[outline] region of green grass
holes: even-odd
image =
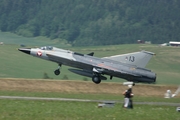
[[[54,41],[47,40],[47,39],[43,41],[41,38],[26,38],[14,35],[15,34],[8,33],[4,33],[0,32],[0,36],[3,40],[8,42],[6,43],[15,43],[19,45],[13,45],[8,44],[2,45],[0,47],[0,67],[1,65],[0,72],[0,78],[26,78],[39,79],[43,78],[44,73],[47,73],[50,78],[57,79],[63,79],[65,75],[66,76],[71,80],[82,80],[86,77],[77,75],[68,71],[68,67],[64,66],[62,66],[61,71],[61,75],[59,76],[55,76],[53,72],[57,68],[57,64],[30,56],[27,55],[18,51],[19,46],[22,41],[26,41],[28,43],[26,39],[33,39],[32,42],[31,46],[36,44],[40,46],[42,45],[41,43],[43,43],[43,45],[46,45],[57,44],[54,46],[56,46],[67,49],[86,54],[91,52],[95,52],[94,56],[99,57],[111,56],[112,55],[121,54],[138,51],[143,50],[151,51],[157,54],[153,57],[148,64],[146,68],[150,69],[154,72],[157,73],[157,84],[180,84],[179,80],[180,76],[179,72],[180,70],[179,63],[180,65],[180,47],[158,47],[158,45],[133,44],[129,45],[130,44],[121,45],[101,46],[79,47],[71,47],[65,46],[67,45],[62,46],[63,43],[59,42],[57,43],[53,43]],[[113,78],[113,80],[112,81],[108,80],[108,82],[122,82],[126,81],[118,78]],[[88,78],[89,81],[91,81],[91,78]],[[35,42],[42,42],[38,44]]]
[[[66,47],[71,46],[64,41],[66,40],[55,39],[57,40],[50,40],[49,38],[41,36],[35,37],[30,37],[30,38],[19,36],[16,34],[11,33],[7,32],[0,32],[0,42],[3,42],[5,44],[14,44],[19,45],[23,44],[21,45],[32,46],[43,46],[50,45],[60,47],[64,47],[68,46]]]
[[[116,101],[123,102],[123,95],[115,94],[106,94],[98,93],[100,94],[84,93],[69,93],[63,92],[65,93],[53,92],[32,92],[16,91],[2,91],[1,89],[0,96],[18,96],[35,97],[42,97],[59,98],[67,98],[78,99],[82,99],[99,100]],[[136,102],[160,102],[175,103],[179,103],[179,97],[175,97],[172,99],[165,99],[164,96],[139,96],[137,95],[132,99]]]
[[[43,78],[43,74],[47,73],[50,78],[57,79],[62,79],[66,75],[69,79],[78,80],[83,80],[84,77],[75,74],[68,71],[66,66],[62,66],[62,72],[60,76],[54,76],[53,71],[57,68],[57,64],[47,61],[35,58],[22,53],[17,50],[20,44],[24,44],[28,46],[36,46],[51,45],[68,49],[78,52],[86,54],[91,52],[95,52],[95,56],[102,57],[131,52],[142,50],[147,50],[158,54],[152,58],[147,67],[157,73],[157,84],[175,84],[179,85],[179,81],[180,75],[179,73],[180,69],[179,65],[180,63],[180,48],[176,47],[159,47],[156,45],[124,45],[106,46],[78,47],[70,47],[63,42],[55,41],[51,41],[46,38],[41,37],[35,38],[26,38],[22,37],[9,33],[0,33],[1,41],[6,44],[0,46],[0,78],[25,78],[38,79]],[[22,100],[16,100],[0,99],[0,119],[5,120],[12,120],[10,119],[19,120],[33,120],[31,119],[38,120],[87,120],[126,120],[130,119],[139,120],[180,120],[179,112],[176,112],[176,107],[168,106],[144,105],[134,105],[134,110],[127,110],[122,108],[122,104],[118,103],[112,108],[97,108],[98,103],[73,102],[51,101],[44,101]],[[123,100],[123,96],[114,94],[98,94],[70,93],[48,92],[35,92],[13,91],[2,91],[1,89],[0,96],[22,96],[43,97],[66,98],[90,99],[95,100],[119,100],[121,103]],[[164,102],[179,103],[179,98],[165,99],[162,97],[149,96],[145,97],[140,96],[136,96],[132,99],[136,102],[140,101],[143,102]],[[125,80],[115,78],[112,82],[124,82]],[[92,80],[89,77],[88,80]]]
[[[16,45],[4,45],[0,46],[0,67],[1,65],[0,72],[0,77],[3,78],[32,78],[39,79],[43,78],[44,73],[47,73],[49,77],[53,78],[54,79],[62,79],[65,75],[69,78],[67,79],[79,80],[83,80],[85,77],[74,74],[67,70],[68,67],[64,66],[63,65],[61,69],[62,71],[60,76],[55,76],[53,72],[57,67],[57,64],[55,63],[36,58],[22,53],[17,50],[20,47]],[[70,49],[79,52],[84,53],[88,53],[92,51],[96,52],[95,53],[95,56],[101,57],[130,52],[137,51],[142,48],[156,53],[157,55],[153,57],[149,63],[148,62],[147,68],[150,69],[156,73],[157,73],[157,83],[160,84],[179,84],[179,80],[180,76],[179,71],[180,71],[180,67],[178,67],[180,63],[179,58],[180,60],[180,53],[179,55],[180,48],[168,47],[160,48],[154,45],[145,45],[145,48],[140,45],[118,45],[116,46],[106,46],[79,48],[68,48]],[[121,79],[115,78],[114,80],[114,77],[112,82],[123,82],[126,81]],[[92,78],[88,78],[89,81]]]
[[[0,119],[5,120],[13,119],[16,120],[25,120],[23,119],[30,120],[34,119],[37,120],[47,120],[51,119],[56,120],[87,120],[85,119],[92,120],[112,120],[110,119],[119,120],[125,120],[129,119],[140,120],[179,120],[180,118],[175,106],[157,105],[140,105],[134,104],[134,110],[122,108],[123,96],[114,94],[96,94],[74,93],[70,93],[48,92],[35,92],[13,91],[1,91],[0,96],[18,96],[41,97],[64,98],[82,99],[101,100],[115,100],[120,101],[112,108],[108,108],[106,107],[102,108],[98,108],[98,102],[76,102],[54,101],[32,100],[16,100],[4,99],[0,99]],[[133,99],[134,102],[162,102],[175,103],[179,103],[179,98],[166,99],[159,97],[150,97],[152,96],[145,97],[139,96],[135,96]]]
[[[122,108],[122,104],[115,104],[115,107],[111,108],[97,108],[98,103],[94,103],[88,102],[89,103],[81,102],[73,102],[51,101],[40,101],[18,100],[0,100],[0,119],[5,120],[11,120],[9,119],[18,120],[50,120],[102,120],[126,120],[130,119],[139,120],[179,120],[180,118],[179,114],[180,113],[176,112],[176,107],[168,106],[144,105],[134,105],[134,109],[126,109]]]

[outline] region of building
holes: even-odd
[[[170,46],[180,46],[180,42],[172,41],[169,42]]]

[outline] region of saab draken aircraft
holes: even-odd
[[[109,75],[111,80],[114,77],[118,77],[134,83],[138,82],[141,83],[155,83],[156,81],[156,74],[150,70],[146,69],[145,67],[151,58],[154,54],[154,53],[146,51],[142,51],[125,54],[107,57],[100,58],[92,56],[95,54],[93,52],[88,54],[83,54],[79,53],[50,46],[43,46],[45,47],[37,48],[19,48],[18,50],[30,55],[47,60],[54,62],[58,64],[58,68],[54,72],[55,76],[60,74],[60,67],[63,65],[69,66],[74,68],[68,69],[72,72],[81,75],[89,77],[91,77],[93,82],[97,84],[98,84],[103,80],[107,80],[107,77],[103,75]]]

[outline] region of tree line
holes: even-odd
[[[180,11],[180,1],[176,0],[0,0],[0,30],[3,32],[12,32],[25,37],[45,36],[51,38],[52,40],[57,38],[66,40],[66,41],[74,46],[101,45],[126,44],[131,43],[135,43],[138,39],[146,41],[150,41],[153,43],[161,43],[171,41],[180,41],[180,21],[180,14],[177,12]]]

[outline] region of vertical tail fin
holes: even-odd
[[[155,53],[150,52],[146,51],[139,51],[141,52],[137,52],[125,54],[112,56],[108,57],[104,57],[103,59],[108,59],[123,63],[131,65],[134,65],[138,67],[144,68],[147,64],[151,58]]]

